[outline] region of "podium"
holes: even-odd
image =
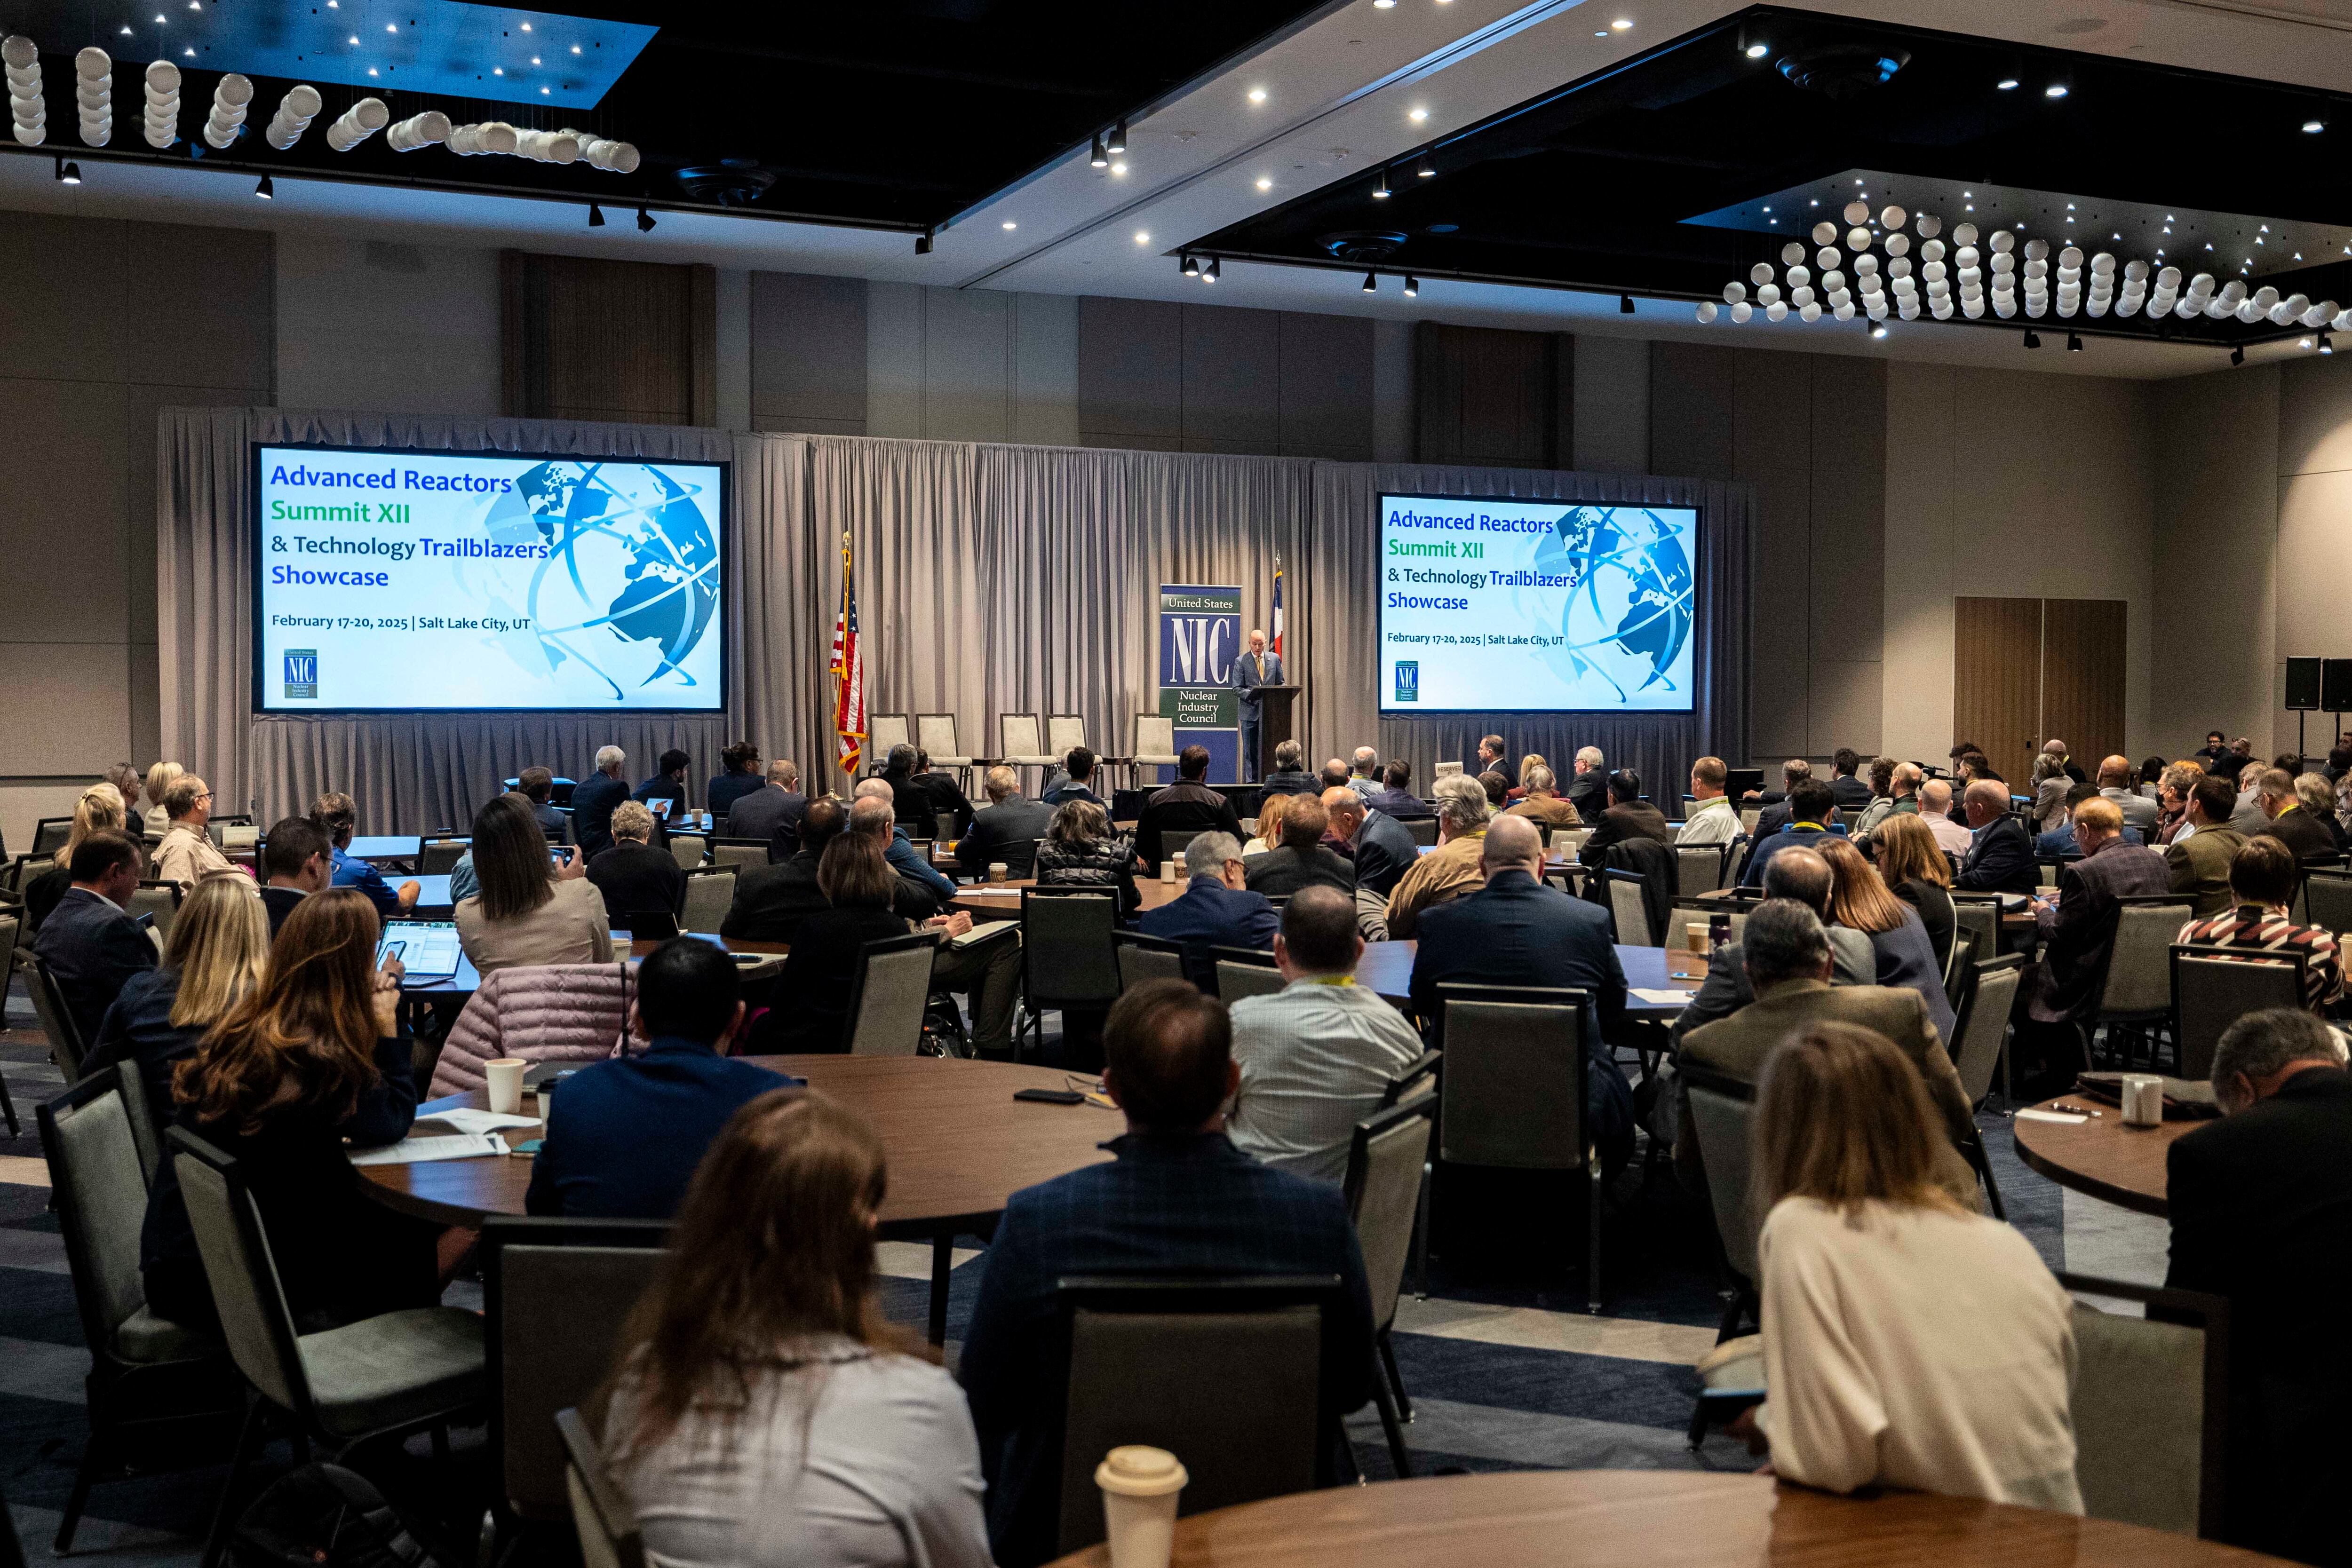
[[[1260,704],[1259,748],[1255,777],[1262,780],[1273,768],[1272,758],[1278,745],[1294,737],[1294,704],[1300,688],[1291,685],[1269,685],[1257,687],[1255,693]]]

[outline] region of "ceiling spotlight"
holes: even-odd
[[[1868,335],[1874,340],[1885,340],[1888,335],[1888,331],[1885,321],[1874,321],[1870,327]]]
[[[520,24],[520,30],[527,33],[533,31],[532,25],[527,21]]]
[[[1375,189],[1372,194],[1375,199],[1387,199],[1391,194],[1387,171],[1385,167],[1380,172]]]
[[[121,34],[124,36],[129,36],[132,34],[133,30],[129,25],[123,25],[120,30]]]
[[[1633,25],[1633,21],[1629,18],[1621,17],[1612,20],[1610,24],[1611,30],[1621,32],[1630,30]]]
[[[1248,100],[1254,104],[1262,104],[1266,101],[1267,96],[1266,89],[1261,87],[1252,89],[1247,95]]]
[[[2326,122],[2318,119],[2311,119],[2302,123],[2301,130],[2307,134],[2317,134],[2326,131]]]
[[[587,224],[590,228],[605,226],[605,220],[599,204],[592,202],[589,208]]]
[[[2076,332],[2070,330],[2067,336],[2066,348],[2069,352],[2084,352],[2084,343]]]
[[[2310,350],[2314,345],[2314,340],[2307,335],[2298,340],[2297,346],[2302,349]]]
[[[1420,158],[1416,170],[1417,176],[1423,179],[1434,177],[1436,172],[1429,155],[1425,153]]]
[[[2245,361],[2245,353],[2242,346],[2232,347],[2229,359],[2230,364],[2233,367],[2242,366]]]
[[[1273,183],[1269,177],[1261,176],[1255,183],[1255,187],[1261,192],[1270,191]]]
[[[1377,276],[1375,272],[1368,271],[1361,286],[1361,291],[1370,294],[1377,292]]]
[[[78,185],[83,182],[77,163],[59,158],[56,161],[55,177],[58,183],[71,185]]]
[[[1408,118],[1412,122],[1417,124],[1424,122],[1428,117],[1428,110],[1423,107],[1417,107],[1409,111]]]
[[[1092,140],[1089,161],[1091,166],[1097,168],[1107,168],[1110,162],[1103,137],[1098,132]]]
[[[1127,122],[1123,120],[1115,124],[1111,134],[1105,143],[1108,152],[1114,154],[1125,153],[1128,147],[1128,132]]]
[[[1619,307],[1619,313],[1624,315],[1632,315],[1635,313],[1634,302],[1630,295],[1621,294]]]
[[[1417,298],[1420,287],[1417,277],[1408,275],[1405,279],[1403,288],[1404,297],[1409,298]]]
[[[576,56],[582,53],[582,47],[576,44],[571,47],[571,52]]]
[[[1110,167],[1110,172],[1116,176],[1122,176],[1128,172],[1128,164],[1123,161],[1114,161]]]
[[[257,199],[268,200],[274,200],[274,186],[271,175],[264,173],[259,178],[255,193]]]
[[[1391,8],[1395,5],[1397,0],[1373,0],[1374,8],[1383,9]]]
[[[636,225],[640,232],[651,232],[656,226],[656,221],[646,207],[640,205],[636,214]]]
[[[1018,225],[1013,220],[1003,220],[1001,225],[1003,229],[1008,232],[1015,230]]]
[[[1199,277],[1201,269],[1198,259],[1187,253],[1181,259],[1181,271],[1185,277]]]
[[[1996,83],[1996,89],[2003,91],[2014,90],[2021,85],[2020,81],[2016,77],[2003,78]]]
[[[935,232],[932,228],[928,227],[916,236],[915,248],[917,256],[924,256],[931,254],[933,249]]]
[[[1748,59],[1762,59],[1769,54],[1769,45],[1759,42],[1748,44],[1743,52]]]
[[[2029,328],[2023,332],[2023,347],[2028,350],[2038,350],[2041,346],[2041,340],[2036,332]]]
[[[2320,354],[2332,356],[2334,350],[2331,332],[2326,329],[2322,329],[2317,335],[2316,350]]]
[[[1202,275],[1203,282],[1213,284],[1220,280],[1222,276],[1221,258],[1212,257]]]
[[[2064,83],[2052,83],[2043,89],[2045,98],[2053,99],[2063,99],[2068,95],[2069,89]]]
[[[387,33],[393,33],[396,34],[397,30],[396,25],[387,22],[385,29]]]
[[[1149,244],[1150,236],[1148,231],[1137,231],[1133,237],[1136,244],[1140,245]]]

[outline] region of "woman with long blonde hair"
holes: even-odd
[[[706,1155],[680,1207],[660,1271],[625,1327],[603,1430],[611,1472],[630,1499],[650,1562],[766,1568],[878,1568],[898,1564],[982,1568],[990,1563],[978,1444],[963,1393],[908,1333],[885,1322],[877,1297],[874,1244],[887,1181],[882,1144],[866,1122],[814,1092],[774,1091],[739,1109]]]
[[[1926,822],[1915,813],[1898,813],[1884,820],[1871,839],[1881,879],[1894,895],[1916,910],[1928,936],[1938,970],[1948,970],[1956,928],[1956,909],[1949,891],[1952,879],[1952,863]]]
[[[1780,1477],[1841,1493],[1874,1483],[2080,1513],[2069,1403],[2074,1365],[2071,1301],[2027,1239],[2005,1223],[1967,1212],[1936,1182],[1936,1154],[1946,1136],[1919,1073],[1885,1038],[1859,1026],[1823,1022],[1797,1030],[1766,1059],[1754,1103],[1751,1186],[1764,1218],[1759,1244],[1761,1342],[1769,1396],[1754,1419]]]
[[[150,806],[144,815],[144,831],[158,837],[169,830],[170,819],[163,803],[164,793],[170,785],[187,770],[178,762],[159,760],[149,767],[145,781],[145,795]]]
[[[206,1034],[253,991],[263,971],[271,944],[267,910],[251,881],[242,877],[215,876],[199,883],[176,914],[160,967],[132,977],[108,1011],[83,1068],[86,1075],[130,1060],[138,1062],[159,1125],[168,1124],[174,1113],[171,1082],[177,1065],[194,1056]]]
[[[356,890],[331,889],[308,896],[287,916],[259,978],[173,1071],[177,1124],[239,1160],[269,1235],[288,1305],[306,1333],[438,1299],[436,1244],[440,1228],[401,1217],[364,1195],[344,1145],[370,1148],[400,1141],[412,1124],[417,1102],[408,1042],[398,1037],[399,967],[374,963],[379,925],[373,907]],[[184,1200],[168,1163],[150,1198],[142,1250],[148,1301],[172,1322],[203,1324],[215,1312]]]
[[[57,852],[53,867],[27,883],[23,893],[30,925],[37,929],[47,918],[72,883],[68,868],[74,852],[92,832],[125,827],[126,809],[122,795],[114,784],[102,781],[89,786],[77,800],[67,843]]]
[[[1918,912],[1891,892],[1880,873],[1853,843],[1833,834],[1825,834],[1811,845],[1828,862],[1833,876],[1830,923],[1867,935],[1874,953],[1875,983],[1881,987],[1911,988],[1919,993],[1941,1039],[1955,1051],[1953,1013],[1929,936]]]

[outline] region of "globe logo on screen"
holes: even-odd
[[[1567,677],[1595,674],[1616,688],[1620,698],[1654,685],[1675,689],[1670,673],[1690,636],[1694,572],[1675,528],[1651,512],[1634,507],[1575,507],[1563,513],[1535,548],[1535,569],[1569,577],[1573,584],[1560,605],[1559,626],[1564,643],[1546,651],[1546,657]]]
[[[642,687],[668,675],[689,686],[698,684],[682,664],[703,638],[716,611],[720,578],[717,541],[693,489],[649,465],[555,460],[526,469],[488,519],[493,537],[531,530],[550,549],[531,579],[527,606],[539,643],[551,666],[571,659],[595,672],[620,701],[625,678]]]

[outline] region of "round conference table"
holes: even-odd
[[[1765,1476],[1678,1471],[1580,1470],[1517,1472],[1393,1481],[1295,1494],[1182,1518],[1175,1527],[1172,1568],[1492,1568],[1496,1564],[1553,1564],[1564,1568],[1612,1568],[1630,1562],[1649,1568],[1831,1568],[1964,1564],[2002,1568],[2143,1568],[2275,1563],[2259,1553],[2137,1526],[1972,1500],[1909,1491],[1851,1498],[1781,1484]],[[1099,1545],[1061,1558],[1052,1568],[1108,1568],[1108,1547]]]
[[[2143,1214],[2164,1218],[2168,1213],[2168,1155],[2173,1141],[2205,1124],[2198,1120],[2167,1120],[2152,1127],[2131,1127],[2122,1122],[2120,1110],[2075,1092],[2047,1101],[2030,1109],[2050,1113],[2062,1104],[2101,1112],[2099,1116],[2076,1124],[2041,1121],[2021,1113],[2011,1120],[2015,1145],[2021,1159],[2032,1170],[2066,1187]]]

